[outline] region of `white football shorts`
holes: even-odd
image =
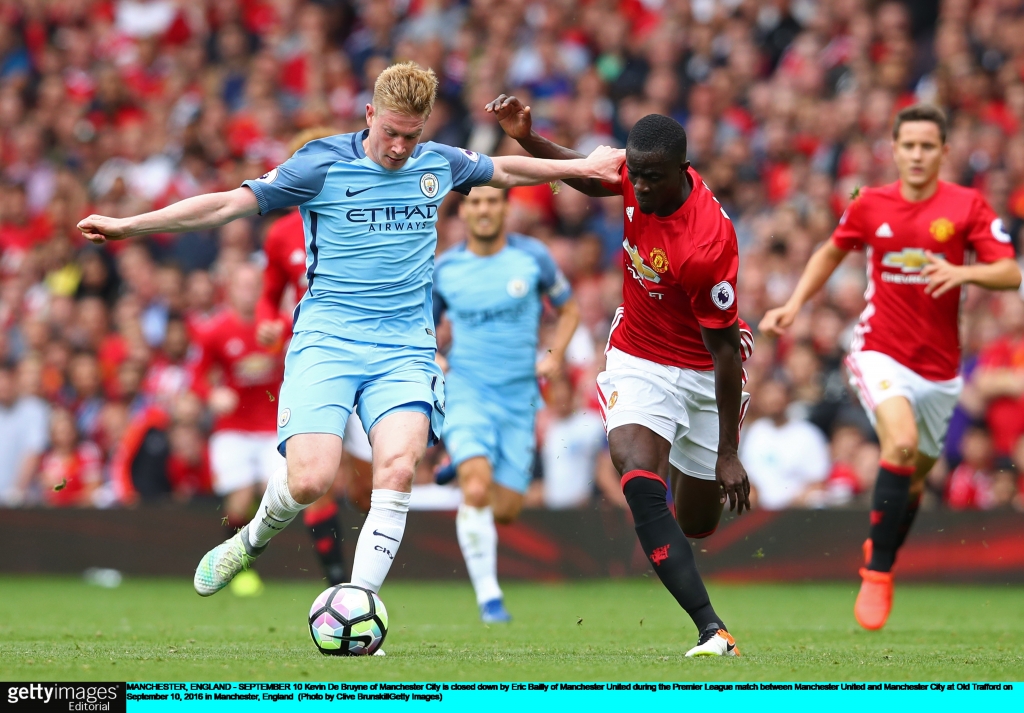
[[[849,375],[849,383],[856,393],[872,424],[876,426],[875,410],[880,403],[892,397],[903,396],[909,401],[914,411],[919,435],[918,448],[921,453],[936,459],[942,451],[950,419],[963,387],[962,376],[946,381],[930,381],[887,355],[876,351],[861,351],[849,354],[845,360]]]
[[[600,404],[606,432],[630,423],[647,427],[671,443],[670,463],[684,473],[698,479],[714,481],[719,439],[719,419],[715,391],[714,371],[699,371],[664,365],[631,355],[611,347],[606,353],[606,368],[597,377]],[[743,391],[740,412],[740,426],[745,415],[750,396]]]
[[[274,471],[285,464],[285,460],[277,451],[277,437],[275,432],[251,432],[226,430],[213,433],[209,441],[209,451],[214,492],[222,496],[251,485],[266,483]]]

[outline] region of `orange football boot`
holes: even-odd
[[[860,574],[863,580],[854,608],[855,618],[862,627],[869,630],[878,630],[884,626],[891,610],[893,597],[893,576],[891,572],[881,572],[860,568]]]

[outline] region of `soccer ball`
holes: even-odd
[[[372,655],[380,649],[387,634],[388,615],[383,603],[375,592],[350,584],[340,584],[325,590],[315,600],[309,612],[309,628],[312,639],[322,654],[344,656]]]

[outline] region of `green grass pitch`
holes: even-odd
[[[1024,588],[1005,586],[986,587],[898,585],[894,610],[885,631],[863,632],[852,619],[855,584],[711,585],[711,596],[744,652],[742,658],[687,660],[682,655],[696,640],[693,626],[658,582],[647,579],[554,585],[507,583],[506,600],[516,620],[506,627],[480,624],[469,583],[390,583],[381,592],[392,620],[384,658],[322,657],[312,645],[306,623],[307,610],[320,588],[314,583],[269,582],[261,597],[240,600],[227,591],[205,600],[195,595],[188,580],[129,579],[117,589],[104,590],[73,579],[30,577],[0,577],[0,669],[5,680],[415,680],[588,681],[671,680],[1024,680]]]

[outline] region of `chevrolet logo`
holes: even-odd
[[[921,271],[924,266],[928,264],[928,260],[924,249],[916,248],[905,248],[899,252],[890,252],[885,254],[882,260],[882,266],[890,268],[898,268],[904,273],[916,273]],[[936,257],[943,258],[943,254],[936,254]]]
[[[623,246],[630,258],[634,271],[645,279],[655,283],[660,283],[661,279],[657,272],[645,264],[643,258],[640,254],[638,249],[629,244],[628,239],[623,239]]]

